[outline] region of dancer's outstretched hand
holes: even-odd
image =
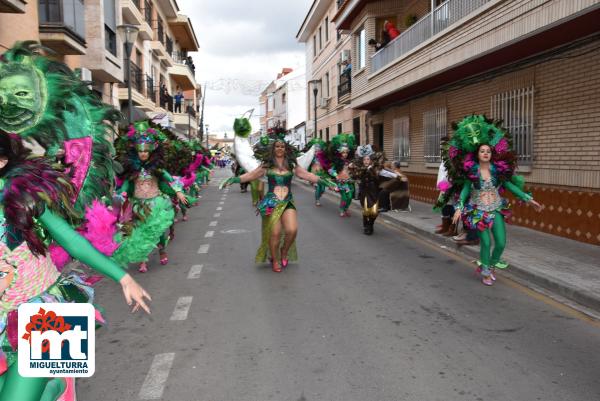
[[[531,203],[536,211],[539,212],[541,212],[543,208],[543,206],[535,200],[531,199],[529,203]]]
[[[230,177],[229,179],[223,180],[219,186],[219,188],[220,190],[226,187],[235,183],[240,183],[241,181],[242,180],[238,177]]]
[[[129,306],[133,306],[132,313],[134,313],[141,308],[149,314],[151,313],[149,307],[146,303],[144,299],[145,297],[148,301],[152,300],[149,294],[127,273],[120,281],[122,288],[126,301]]]
[[[189,206],[189,200],[188,202],[186,195],[181,192],[177,192],[176,194],[179,201],[183,203],[184,205]]]

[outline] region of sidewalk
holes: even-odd
[[[507,246],[502,258],[510,264],[509,269],[499,274],[509,274],[561,296],[594,310],[600,312],[600,247],[512,225],[507,225]],[[441,223],[440,215],[435,213],[430,204],[411,200],[411,212],[389,212],[380,214],[379,218],[387,223],[396,225],[413,234],[463,255],[470,261],[478,258],[480,246],[465,246],[458,248],[452,238],[434,234],[436,226]],[[358,201],[354,201],[354,208],[360,208]],[[336,196],[326,192],[327,196]]]

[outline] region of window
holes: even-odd
[[[114,31],[107,25],[106,24],[104,28],[105,32],[105,49],[115,56],[117,56],[117,52],[116,35]]]
[[[323,44],[322,37],[322,27],[319,27],[318,35],[319,41],[319,49],[322,49]]]
[[[364,27],[360,29],[360,30],[357,36],[357,43],[358,65],[359,70],[366,67],[366,31]]]
[[[447,135],[446,108],[437,108],[423,113],[423,122],[425,143],[424,152],[425,161],[430,163],[441,162],[441,152],[440,148],[441,138]]]
[[[330,96],[330,88],[329,73],[326,73],[324,77],[324,97],[329,98]]]
[[[317,39],[315,34],[313,37],[313,57],[316,57],[317,53]]]
[[[329,41],[329,19],[327,16],[325,19],[324,30],[325,28],[325,42]]]
[[[282,104],[285,104],[286,102],[286,95],[284,92],[282,95]]]
[[[323,129],[319,130],[319,138],[322,139],[323,139],[323,130],[321,130]]]
[[[327,127],[325,131],[326,133],[326,141],[329,141],[330,137],[329,136],[329,127]]]
[[[401,117],[403,118],[393,119],[393,133],[394,137],[393,146],[393,154],[394,160],[403,161],[408,161],[410,157],[409,124],[409,117]]]
[[[342,122],[338,123],[337,128],[337,133],[340,134],[342,133],[343,127],[342,123],[340,123]]]
[[[115,56],[117,55],[116,30],[116,7],[115,0],[104,0],[104,21],[105,43],[105,49]]]
[[[519,163],[524,164],[531,164],[533,161],[533,144],[534,102],[534,88],[531,86],[494,95],[491,99],[491,116],[495,119],[502,120],[504,128],[512,134],[514,151],[517,154]]]

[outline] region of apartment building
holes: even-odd
[[[128,96],[125,69],[123,38],[116,27],[123,24],[133,24],[140,28],[131,56],[132,97],[134,106],[134,118],[151,118],[185,136],[196,135],[198,130],[198,106],[202,91],[195,78],[195,72],[187,58],[189,52],[196,52],[199,47],[190,19],[180,13],[175,0],[77,0],[39,0],[35,2],[9,0],[0,2],[0,46],[5,49],[11,47],[16,41],[35,40],[55,52],[54,56],[68,64],[71,68],[80,70],[83,79],[91,81],[94,90],[106,104],[110,104],[126,113]],[[164,83],[168,94],[172,96],[180,89],[189,103],[183,105],[181,112],[176,113],[169,96],[160,97],[160,86]]]
[[[385,0],[381,1],[340,0],[331,19],[339,31],[348,33],[353,63],[350,107],[367,113],[367,140],[384,149],[389,157],[402,162],[411,182],[411,197],[432,203],[437,196],[435,177],[440,160],[439,143],[441,137],[451,132],[451,123],[471,113],[482,113],[502,120],[513,136],[520,163],[520,168],[537,200],[546,206],[539,214],[517,203],[515,224],[589,243],[600,244],[600,23],[600,3],[596,0]],[[379,51],[368,44],[370,39],[379,41],[384,21],[391,21],[401,34]]]
[[[273,93],[275,89],[275,83],[273,80],[261,93],[259,97],[259,103],[260,113],[259,117],[260,127],[260,132],[267,132],[268,128],[272,127],[273,121],[273,112],[274,108]]]
[[[307,82],[306,95],[308,100],[306,104],[307,119],[306,128],[308,138],[318,137],[327,140],[339,133],[346,132],[354,132],[361,143],[366,143],[366,112],[351,107],[352,73],[355,67],[354,59],[352,55],[352,35],[338,32],[333,21],[337,11],[339,1],[331,0],[314,0],[296,36],[297,40],[301,43],[305,43],[306,57],[306,78]]]

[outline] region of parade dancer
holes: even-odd
[[[480,258],[478,262],[482,283],[489,286],[496,280],[495,269],[509,266],[500,259],[506,244],[505,219],[510,216],[510,204],[502,194],[506,189],[514,194],[519,200],[530,204],[539,212],[543,207],[530,195],[523,191],[524,179],[516,174],[516,156],[511,148],[511,136],[500,125],[481,115],[473,115],[466,118],[454,126],[454,134],[443,150],[443,158],[447,168],[450,187],[440,201],[445,203],[455,195],[460,193],[453,219],[455,225],[462,216],[467,229],[477,229],[480,237]],[[492,236],[495,242],[493,252],[491,241]]]
[[[123,183],[117,193],[129,201],[133,217],[133,228],[131,234],[124,241],[113,257],[117,259],[133,260],[140,262],[139,271],[143,273],[147,272],[147,261],[149,255],[158,244],[161,265],[165,265],[169,262],[166,250],[169,238],[165,231],[174,223],[174,210],[168,194],[173,190],[179,202],[187,206],[189,202],[183,192],[183,185],[181,180],[176,180],[164,169],[161,145],[162,133],[156,129],[150,127],[147,121],[139,121],[130,127],[126,135],[130,145],[124,165]]]
[[[296,209],[291,190],[291,183],[294,175],[301,179],[309,181],[314,184],[320,183],[330,187],[335,187],[334,183],[309,172],[303,167],[295,157],[296,149],[284,140],[285,130],[277,128],[270,130],[271,142],[268,154],[258,166],[250,172],[238,177],[232,177],[226,180],[221,184],[220,188],[236,183],[250,182],[266,176],[268,185],[267,192],[257,208],[262,218],[262,241],[255,258],[256,263],[265,262],[269,256],[273,272],[280,272],[288,265],[289,261],[297,260],[295,241],[298,226]],[[252,150],[239,149],[236,141],[236,156],[241,162],[244,155],[249,155]],[[312,161],[312,152],[306,155],[307,164]]]
[[[328,174],[334,178],[340,193],[340,202],[339,209],[340,217],[350,217],[349,208],[354,197],[354,181],[350,178],[348,167],[352,159],[355,146],[355,138],[353,133],[348,134],[339,134],[332,138],[330,145],[329,157],[332,162],[332,166],[328,169]]]
[[[374,152],[371,145],[364,145],[357,148],[355,161],[349,167],[352,178],[359,181],[359,199],[362,207],[363,219],[363,231],[365,235],[372,235],[374,231],[374,224],[379,214],[379,197],[381,190],[382,177],[401,181],[402,177],[399,175],[383,168],[385,160],[384,154],[380,152]]]
[[[19,375],[17,367],[17,310],[19,305],[25,303],[58,302],[93,302],[93,291],[88,277],[76,271],[61,274],[50,258],[47,243],[48,238],[54,240],[64,248],[76,259],[121,284],[126,301],[136,311],[141,308],[150,313],[145,299],[150,300],[150,296],[122,268],[98,251],[72,228],[69,222],[78,217],[71,205],[74,189],[67,176],[53,169],[48,159],[32,157],[18,136],[0,130],[0,355],[0,401],[32,401],[62,399],[74,399],[73,379],[26,378]],[[101,314],[97,311],[97,320],[102,321]]]
[[[315,138],[308,143],[307,148],[308,150],[313,145],[315,149],[315,155],[310,167],[309,172],[313,173],[321,177],[327,177],[328,164],[327,157],[325,151],[327,145],[322,139]],[[321,204],[320,200],[326,189],[326,186],[319,184],[314,185],[315,189],[315,206],[319,207]]]

